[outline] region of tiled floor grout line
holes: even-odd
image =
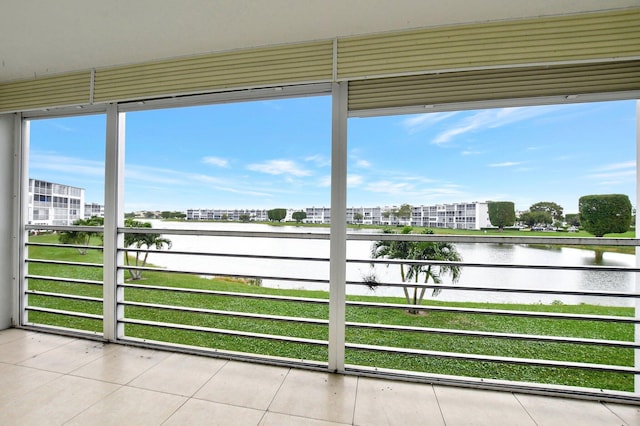
[[[447,423],[443,412],[435,386],[432,383],[430,386],[434,394],[435,400],[441,415],[442,420],[444,425],[446,426]]]
[[[360,385],[360,381],[361,377],[357,376],[356,379],[356,385],[354,403],[352,416],[351,421],[351,425],[355,425],[355,416],[357,408],[358,402],[358,394]]]
[[[278,388],[269,402],[269,403],[265,411],[265,416],[267,412],[271,412],[270,410],[273,403],[278,394],[282,388],[292,369],[287,367],[287,371]]]
[[[195,397],[195,395],[215,377],[224,367],[228,365],[229,361],[225,360],[223,365],[222,365],[200,386],[188,396],[187,395],[184,402],[171,414],[160,424],[164,424],[168,421],[181,409],[191,400],[205,401]],[[134,385],[130,387],[135,387]],[[184,396],[183,394],[179,396]],[[174,395],[176,394],[171,394]]]
[[[605,408],[619,419],[624,425],[628,425],[628,423],[623,419],[614,411],[610,408],[608,404],[604,402],[600,402]]]
[[[512,395],[527,414],[531,420],[532,420],[535,425],[539,425],[538,424],[529,411],[515,393],[511,393]]]
[[[118,384],[117,383],[118,387],[117,388],[105,395],[101,398],[97,400],[92,404],[86,407],[64,422],[63,424],[67,424],[80,415],[102,401],[115,393],[124,387],[124,385]],[[100,381],[98,380],[84,378],[87,380]],[[71,376],[74,377],[79,377],[77,376]],[[109,383],[111,382],[106,382]]]

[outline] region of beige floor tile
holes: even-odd
[[[353,419],[356,394],[357,379],[356,377],[292,369],[287,376],[268,411],[341,423],[351,423]]]
[[[130,387],[131,386],[186,396],[191,396],[203,386],[227,361],[223,360],[190,355],[178,354],[172,354],[129,383]]]
[[[23,361],[19,365],[36,368],[49,371],[64,373],[68,373],[94,360],[106,355],[113,347],[97,341],[84,340],[78,339]]]
[[[25,337],[21,339],[14,339],[4,344],[0,345],[0,362],[11,363],[17,363],[28,360],[28,359],[69,343],[76,339],[63,336],[41,333],[27,333]]]
[[[426,384],[408,383],[364,378],[359,378],[358,383],[355,411],[354,424],[359,425],[405,425],[409,424],[432,425],[444,425],[444,421],[432,386]]]
[[[640,406],[635,406],[619,404],[614,404],[606,403],[605,406],[614,413],[628,425],[640,425]]]
[[[12,396],[29,392],[39,387],[60,377],[61,374],[25,367],[8,364],[4,364],[0,363],[0,401]]]
[[[184,397],[124,386],[92,406],[71,420],[68,425],[147,425],[159,425],[171,416],[186,401]]]
[[[163,426],[178,425],[198,425],[245,426],[258,425],[264,414],[264,411],[201,400],[191,399],[164,423]]]
[[[158,363],[169,356],[169,352],[156,351],[152,350],[118,345],[107,345],[107,353],[103,356],[71,372],[70,374],[83,377],[121,384],[127,384]]]
[[[56,425],[64,423],[105,397],[118,389],[118,385],[71,376],[61,376],[53,381],[24,393],[0,401],[0,425]]]
[[[240,362],[229,362],[218,371],[209,382],[204,385],[193,397],[212,401],[262,410],[266,410],[276,394],[289,370],[285,368]]]
[[[462,425],[489,425],[493,426],[536,425],[512,393],[489,391],[442,386],[433,386],[445,421],[447,426]]]
[[[333,426],[348,425],[352,423],[338,423],[295,416],[292,416],[278,413],[268,412],[260,423],[260,426]]]
[[[0,345],[19,339],[26,338],[30,333],[22,329],[10,328],[11,329],[0,330]]]
[[[541,396],[517,394],[516,397],[521,403],[533,419],[539,425],[555,425],[564,426],[573,424],[577,424],[583,426],[615,425],[620,423],[620,419],[602,404],[596,402],[562,398],[550,398]]]

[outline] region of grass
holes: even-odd
[[[125,300],[157,304],[303,318],[328,319],[328,293],[320,291],[274,289],[247,285],[236,280],[208,279],[186,274],[155,272],[144,272],[144,277],[136,284],[224,291],[232,295],[193,294],[145,289],[125,289]],[[592,345],[540,342],[480,337],[451,336],[413,331],[399,332],[347,327],[346,341],[352,343],[445,352],[634,366],[634,350]],[[634,325],[589,321],[540,319],[440,312],[433,311],[420,315],[412,315],[399,308],[346,306],[346,320],[351,322],[523,334],[576,337],[595,339],[634,341]],[[442,374],[588,387],[600,389],[633,391],[633,375],[595,372],[572,369],[524,366],[502,363],[465,361],[363,350],[346,349],[346,362],[350,364]],[[316,361],[327,361],[327,345],[290,343],[250,337],[127,324],[124,329],[127,336],[210,348]],[[212,313],[179,312],[166,309],[128,306],[124,314],[128,318],[264,334],[287,336],[325,341],[329,338],[326,324],[303,324],[273,319],[243,318]],[[532,304],[457,303],[428,300],[424,305],[508,310],[556,312],[616,316],[633,316],[634,309],[594,305]],[[99,332],[102,328],[102,321],[33,311],[29,313],[29,322]],[[41,295],[29,295],[29,305],[72,311],[101,314],[102,302],[78,301]],[[102,280],[102,272],[100,268],[47,265],[30,263],[29,274]],[[30,247],[30,258],[62,259],[81,262],[102,263],[102,253],[94,249],[82,256],[73,248]],[[102,297],[102,288],[97,286],[30,279],[28,287],[33,290],[97,297]],[[317,299],[318,303],[296,303],[236,297],[232,293],[270,294]],[[404,298],[364,296],[347,296],[351,300],[404,304]],[[55,235],[32,236],[32,241],[55,242]]]

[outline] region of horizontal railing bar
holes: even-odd
[[[400,370],[349,364],[345,364],[345,373],[368,377],[432,384],[438,384],[476,389],[503,391],[534,394],[546,396],[564,397],[617,403],[632,404],[636,405],[640,404],[640,395],[632,392],[600,389],[562,385],[556,385],[549,383],[539,383],[493,379],[476,377],[436,374],[404,370]]]
[[[417,241],[463,243],[480,243],[503,244],[526,244],[549,245],[579,245],[602,246],[640,246],[640,239],[636,238],[612,238],[590,237],[552,237],[530,236],[506,236],[484,235],[462,235],[440,234],[405,234],[383,233],[359,234],[361,233],[347,233],[347,240],[356,241]]]
[[[197,313],[231,317],[265,320],[269,320],[287,322],[293,322],[301,324],[320,325],[328,325],[328,320],[308,318],[283,316],[232,311],[225,311],[202,308],[187,307],[171,305],[157,304],[141,302],[127,301],[123,301],[118,304],[124,306],[133,306],[137,307],[161,309],[166,310]]]
[[[206,272],[198,271],[190,271],[171,269],[142,267],[130,265],[119,265],[118,269],[129,270],[172,273],[205,276],[220,276],[236,278],[264,279],[268,280],[289,281],[311,283],[329,284],[327,279],[304,278],[273,276],[268,276],[245,274],[229,274],[225,273],[223,274],[205,271]]]
[[[279,232],[257,231],[239,231],[196,229],[178,229],[156,228],[141,228],[122,227],[118,228],[118,233],[130,234],[134,233],[139,234],[185,235],[208,236],[231,237],[271,238],[300,239],[329,240],[330,233],[318,233],[310,232],[306,233],[300,232]]]
[[[616,366],[601,364],[575,362],[543,360],[535,359],[506,357],[486,355],[466,354],[457,353],[393,347],[346,343],[345,348],[350,349],[410,355],[418,355],[443,359],[450,359],[466,361],[485,362],[499,363],[541,367],[578,369],[592,371],[597,371],[613,373],[640,374],[640,369],[632,367]]]
[[[604,316],[581,314],[568,314],[552,312],[528,311],[519,311],[452,307],[426,305],[396,304],[353,301],[346,300],[346,306],[378,308],[388,308],[410,310],[418,310],[438,312],[459,313],[489,315],[527,317],[536,318],[577,320],[607,322],[613,322],[637,324],[640,323],[640,318],[616,316]]]
[[[193,326],[181,324],[151,321],[128,318],[120,318],[117,322],[128,324],[132,324],[177,329],[191,331],[206,332],[208,333],[243,337],[250,338],[255,338],[267,340],[282,341],[292,343],[296,343],[323,346],[328,346],[328,342],[320,340],[312,339],[299,338],[287,336],[272,335],[268,334],[247,332],[241,331],[221,329],[198,326]]]
[[[35,230],[58,231],[68,231],[83,232],[102,233],[104,230],[103,226],[87,226],[65,225],[42,225],[30,224],[25,226],[25,230]]]
[[[569,237],[514,236],[479,235],[421,234],[365,233],[348,232],[346,240],[361,241],[382,241],[386,240],[409,241],[423,241],[461,243],[527,244],[574,245],[615,246],[640,246],[640,239],[634,238]],[[119,227],[118,233],[127,233],[181,235],[274,238],[309,239],[329,240],[330,233],[302,232],[234,231],[191,229],[143,228]],[[30,230],[74,231],[91,232],[103,232],[103,226],[71,226],[49,225],[25,225],[25,229]]]
[[[513,264],[495,263],[473,262],[459,262],[432,260],[376,259],[350,259],[348,263],[374,264],[414,265],[433,265],[454,266],[467,267],[490,268],[525,269],[558,270],[598,271],[607,272],[640,272],[640,268],[634,267],[602,266],[594,265],[595,266],[581,265],[552,265],[530,264]]]
[[[100,281],[92,280],[79,279],[60,277],[33,275],[29,274],[24,277],[30,279],[47,281],[60,282],[70,283],[77,284],[84,284],[102,286],[104,282]]]
[[[35,290],[26,290],[24,293],[26,294],[44,296],[49,297],[53,297],[65,299],[85,301],[103,303],[103,299],[94,297],[65,294],[50,292]]]
[[[406,287],[432,289],[443,289],[459,291],[472,291],[495,292],[511,293],[534,294],[569,295],[600,297],[610,297],[633,298],[640,297],[640,293],[618,292],[594,291],[587,290],[581,291],[564,290],[542,289],[528,289],[506,288],[454,285],[449,285],[414,283],[388,283],[378,282],[375,286],[386,287],[395,287],[399,288]],[[322,279],[300,278],[290,277],[237,274],[223,274],[225,277],[287,281],[328,284],[327,280]],[[206,276],[219,276],[219,273],[190,271],[156,268],[144,267],[129,265],[121,265],[120,269],[157,272],[178,273],[190,274]],[[346,285],[353,285],[368,286],[367,282],[357,281],[346,281]]]
[[[43,243],[28,242],[24,244],[27,246],[44,247],[68,248],[82,249],[99,250],[103,250],[103,246],[90,246],[70,244]]]
[[[280,296],[267,294],[230,292],[187,288],[179,287],[173,287],[146,285],[126,283],[122,284],[119,284],[118,287],[127,288],[133,288],[147,290],[155,290],[186,293],[206,294],[215,296],[236,297],[252,299],[257,299],[281,301],[309,303],[324,304],[328,304],[330,300],[317,298],[308,298],[285,296]]]
[[[588,321],[613,322],[626,323],[640,323],[640,318],[611,316],[603,316],[580,314],[566,314],[551,312],[525,311],[515,311],[469,308],[464,308],[424,305],[397,304],[354,301],[347,301],[346,306],[361,307],[403,309],[407,310],[412,309],[430,311],[492,315],[529,317],[536,318],[581,320]],[[293,301],[298,302],[328,304],[328,299],[305,298],[249,293],[242,293],[215,291],[199,289],[192,289],[176,287],[155,286],[125,283],[119,285],[119,287],[178,292],[194,293],[211,295],[283,301]]]
[[[281,366],[289,368],[294,367],[301,368],[305,368],[318,371],[326,371],[328,363],[324,361],[297,359],[245,352],[234,351],[216,348],[210,348],[202,346],[175,343],[152,339],[142,338],[130,336],[120,336],[117,341],[124,344],[156,350],[159,349],[165,351],[169,349],[173,352],[195,355],[204,356],[256,363]]]
[[[413,283],[396,283],[376,282],[374,287],[389,287],[400,288],[407,287],[416,288],[449,290],[462,291],[473,291],[486,292],[507,293],[538,294],[565,295],[586,296],[595,297],[609,297],[636,298],[640,297],[640,293],[619,292],[605,291],[581,290],[583,291],[573,290],[537,289],[527,288],[505,288],[478,286],[452,285]],[[351,285],[370,286],[370,284],[360,281],[347,281],[346,284]]]
[[[76,262],[64,261],[60,261],[44,259],[36,259],[28,258],[24,260],[27,263],[51,264],[60,265],[74,266],[91,267],[98,267],[102,268],[104,264],[90,263]]]
[[[31,311],[35,311],[56,314],[84,318],[100,320],[104,319],[102,315],[83,313],[79,312],[55,309],[41,307],[31,306],[26,306],[25,309]]]
[[[415,332],[420,333],[456,336],[475,337],[530,341],[535,341],[557,343],[563,343],[623,348],[634,349],[640,348],[640,342],[636,343],[627,341],[615,341],[595,339],[580,338],[521,334],[488,332],[467,330],[463,330],[432,328],[396,325],[350,322],[346,322],[347,327],[388,331]]]
[[[640,272],[640,268],[610,266],[586,265],[556,265],[522,264],[488,263],[474,262],[457,262],[437,260],[386,259],[347,259],[347,263],[361,264],[406,265],[440,265],[466,267],[492,268],[532,269],[555,270],[599,271],[608,272]],[[203,252],[185,251],[169,250],[161,254],[221,257],[245,258],[250,259],[306,261],[318,261],[329,262],[330,258],[286,256],[266,255],[260,255],[237,253]],[[159,253],[158,250],[137,248],[119,248],[119,251],[147,253]]]
[[[285,256],[254,254],[227,253],[213,252],[176,251],[172,249],[171,251],[160,252],[157,250],[149,249],[127,248],[119,248],[118,251],[149,253],[158,253],[174,255],[206,256],[217,257],[228,257],[253,259],[276,260],[312,261],[318,261],[329,262],[330,258],[308,257]]]

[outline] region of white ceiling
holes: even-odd
[[[55,0],[1,0],[0,5],[0,82],[80,70],[242,48],[331,38],[335,37],[442,25],[567,14],[633,7],[640,7],[640,0]]]

